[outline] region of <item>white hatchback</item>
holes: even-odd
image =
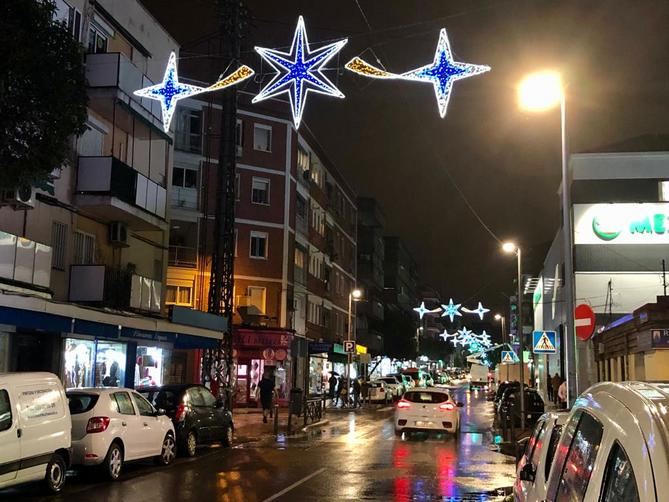
[[[132,389],[120,388],[88,388],[68,391],[69,406],[72,419],[72,463],[76,465],[91,466],[100,466],[111,480],[119,479],[124,462],[154,457],[157,464],[168,466],[176,457],[175,432],[171,419],[165,415],[164,410],[157,410],[143,397]]]
[[[406,392],[396,406],[394,421],[395,432],[399,437],[405,432],[426,431],[457,433],[460,428],[460,414],[458,408],[463,406],[462,403],[456,403],[444,389],[437,388],[414,389]]]

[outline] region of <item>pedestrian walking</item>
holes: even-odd
[[[344,379],[341,375],[338,380],[338,384],[336,390],[334,404],[335,407],[338,406],[339,401],[341,397],[342,391],[344,387]]]
[[[260,393],[260,399],[262,407],[263,419],[264,424],[268,422],[267,417],[268,413],[271,419],[273,416],[273,400],[275,392],[275,384],[273,376],[269,372],[265,372],[258,386]]]
[[[560,403],[559,405],[561,409],[565,409],[567,406],[567,384],[566,380],[564,380],[559,387],[558,392],[558,399]]]
[[[331,406],[334,406],[336,404],[334,400],[335,399],[335,395],[337,384],[337,379],[334,373],[333,371],[328,381],[329,384],[329,388],[328,395],[331,402]]]
[[[561,378],[557,372],[552,378],[549,384],[549,400],[554,403],[558,405],[558,400],[557,396],[558,392],[561,382]]]
[[[360,406],[360,401],[361,385],[359,379],[357,379],[357,378],[353,380],[352,388],[353,402],[354,407],[357,408]]]

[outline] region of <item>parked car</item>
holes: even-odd
[[[73,464],[84,466],[99,466],[105,475],[112,480],[118,479],[126,462],[153,457],[158,465],[168,465],[173,461],[176,455],[175,431],[171,421],[165,414],[165,410],[158,410],[142,396],[132,389],[104,387],[106,388],[87,388],[68,391],[69,407],[72,418],[72,438]]]
[[[415,387],[415,383],[413,379],[409,376],[401,373],[393,373],[395,374],[390,374],[386,376],[393,376],[399,380],[403,384],[405,392],[411,388]]]
[[[417,389],[406,392],[396,406],[394,419],[395,433],[399,436],[406,432],[431,431],[457,433],[460,428],[460,418],[458,408],[464,404],[454,402],[452,398],[444,389],[434,388],[426,388],[424,389]]]
[[[403,386],[395,377],[391,376],[385,376],[372,381],[381,381],[385,383],[385,386],[392,398],[394,400],[401,398],[402,394],[404,393]]]
[[[392,400],[392,396],[391,392],[387,388],[385,382],[380,380],[372,380],[367,382],[368,398],[370,402],[387,402]]]
[[[519,502],[540,501],[545,500],[548,481],[551,467],[564,425],[567,421],[569,414],[565,412],[548,412],[540,417],[531,436],[525,439],[525,447],[517,463],[516,478],[514,486],[514,499]]]
[[[629,382],[619,383],[605,382],[589,387],[575,402],[560,439],[550,473],[546,496],[546,500],[575,500],[587,502],[601,501],[606,502],[663,501],[669,492],[669,416],[669,384],[656,384],[640,382]]]
[[[181,455],[188,456],[195,456],[197,445],[220,442],[225,446],[231,446],[233,442],[234,430],[233,418],[231,413],[224,405],[222,401],[216,399],[212,393],[205,386],[194,384],[185,384],[181,385],[167,385],[160,387],[146,387],[138,388],[138,392],[148,399],[155,407],[164,409],[173,422],[176,432],[178,450]]]
[[[27,482],[43,480],[46,487],[50,492],[61,492],[66,480],[66,471],[70,465],[71,431],[72,425],[66,397],[61,382],[55,374],[31,372],[29,373],[10,373],[0,374],[0,489]]]
[[[496,418],[499,424],[502,424],[507,415],[512,420],[514,426],[520,426],[521,422],[520,405],[520,394],[519,387],[511,386],[505,390],[501,399],[498,405]],[[544,412],[544,403],[542,398],[536,390],[531,388],[525,388],[525,411],[526,415],[525,423],[529,426],[534,425],[539,418]]]
[[[520,388],[520,383],[518,382],[503,381],[498,383],[494,396],[493,400],[495,404],[496,408],[501,400],[506,390],[511,387],[518,389]]]

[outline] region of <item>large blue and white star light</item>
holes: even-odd
[[[340,40],[312,51],[310,49],[303,17],[300,15],[289,53],[265,48],[255,47],[256,52],[277,72],[273,78],[251,102],[255,103],[285,93],[289,95],[292,114],[295,127],[299,128],[302,118],[308,93],[312,91],[317,93],[340,98],[344,98],[343,94],[322,72],[325,66],[343,47],[347,43],[347,39]]]
[[[449,317],[451,322],[453,322],[455,316],[462,316],[459,310],[462,304],[454,304],[453,300],[451,297],[447,305],[442,304],[441,306],[443,310],[442,317]]]
[[[478,301],[478,307],[475,309],[470,310],[464,307],[461,309],[465,312],[471,314],[475,314],[479,316],[482,321],[483,319],[485,314],[491,311],[483,306],[482,303]]]
[[[490,71],[489,66],[458,62],[453,59],[446,30],[442,28],[440,34],[433,62],[430,64],[402,74],[402,78],[432,83],[435,93],[441,118],[445,118],[453,84],[456,81]]]

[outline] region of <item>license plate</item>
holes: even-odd
[[[433,424],[433,422],[429,421],[416,421],[416,426],[432,426]]]

